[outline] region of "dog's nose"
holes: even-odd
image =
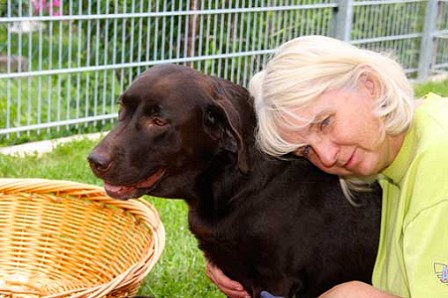
[[[92,169],[98,173],[102,173],[107,172],[111,165],[111,158],[106,154],[102,153],[97,150],[93,150],[89,155],[87,158],[88,162],[89,162]]]

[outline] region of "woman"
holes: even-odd
[[[355,281],[338,285],[326,292],[320,297],[448,297],[448,100],[431,93],[424,100],[414,100],[412,88],[399,64],[384,55],[357,48],[347,43],[323,36],[307,36],[292,40],[282,45],[264,70],[255,75],[250,84],[250,90],[254,97],[258,122],[257,140],[261,149],[271,155],[279,157],[290,152],[308,159],[322,171],[340,176],[342,186],[349,197],[350,189],[362,188],[365,183],[377,178],[383,189],[383,204],[380,242],[372,279],[373,286]],[[235,281],[230,280],[217,268],[207,263],[207,275],[229,297],[245,297],[249,294]]]

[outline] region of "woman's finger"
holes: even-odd
[[[250,295],[246,292],[241,284],[236,281],[232,280],[225,275],[220,269],[211,263],[206,260],[206,274],[209,278],[220,290],[222,292],[229,297],[234,298],[241,298],[250,297]]]

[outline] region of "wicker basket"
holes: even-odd
[[[36,179],[0,179],[0,297],[127,297],[135,295],[143,279],[150,271],[162,253],[165,239],[163,226],[154,207],[142,199],[125,201],[114,200],[106,196],[102,188],[96,186],[64,181]]]

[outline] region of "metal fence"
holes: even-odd
[[[107,129],[116,117],[116,98],[138,74],[153,65],[163,63],[177,63],[189,65],[205,73],[222,77],[245,86],[253,73],[261,68],[279,44],[297,36],[315,34],[334,36],[362,47],[395,54],[411,79],[424,80],[430,75],[448,71],[448,0],[442,0],[338,0],[140,0],[0,0],[0,144],[9,144],[21,141]]]

